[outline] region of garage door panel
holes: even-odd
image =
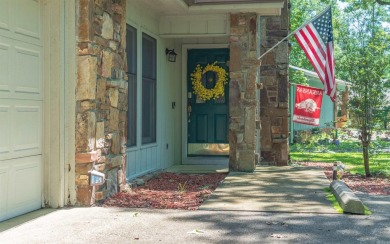
[[[15,83],[14,81],[15,89],[15,93],[19,94],[20,97],[20,93],[24,93],[37,94],[40,98],[41,92],[41,61],[40,63],[41,57],[40,48],[35,46],[27,47],[27,45],[21,46],[15,46],[15,57],[16,65],[14,66],[15,70]]]
[[[43,79],[42,75],[43,71],[42,59],[43,59],[42,47],[0,36],[0,98],[6,98],[30,100],[43,100]]]
[[[12,204],[17,207],[19,206],[26,205],[35,204],[38,200],[38,205],[41,204],[39,196],[40,196],[39,192],[42,189],[35,187],[41,185],[40,181],[41,177],[40,162],[41,156],[35,157],[28,157],[14,160],[13,170],[12,175],[10,181],[14,189],[14,195],[11,199]]]
[[[0,36],[7,37],[14,40],[24,41],[24,42],[42,46],[42,27],[43,25],[41,13],[42,13],[42,5],[39,0],[0,0]]]
[[[0,185],[0,192],[4,192],[8,197],[0,197],[0,206],[6,210],[0,212],[0,221],[7,219],[20,213],[25,213],[40,208],[42,204],[41,199],[42,180],[41,155],[36,156],[20,158],[4,161],[0,161],[0,182],[5,183]]]
[[[15,135],[13,136],[14,140],[14,144],[15,152],[24,151],[35,151],[40,149],[41,137],[41,123],[42,125],[41,116],[41,108],[38,106],[16,106],[15,111],[14,127]]]
[[[1,197],[0,198],[0,220],[1,222],[3,216],[7,211],[7,199],[9,186],[8,183],[8,178],[9,168],[2,167],[1,162],[0,164],[0,196],[3,196]]]
[[[2,139],[0,143],[0,160],[3,160],[28,156],[42,154],[42,115],[43,117],[42,111],[43,101],[19,100],[0,99],[0,132],[2,132]]]
[[[40,31],[41,23],[40,5],[38,0],[15,0],[20,3],[18,5],[17,13],[18,18],[15,18],[15,32],[18,34],[39,39],[41,38]]]
[[[9,18],[10,8],[9,0],[0,0],[0,6],[1,4],[0,13],[0,29],[10,30],[10,22]]]
[[[0,133],[1,137],[0,144],[0,155],[3,154],[3,155],[11,153],[10,130],[11,132],[11,123],[10,116],[11,118],[10,111],[10,106],[1,106],[0,104]]]
[[[43,123],[43,52],[44,48],[43,43],[42,26],[43,0],[0,0],[0,134],[1,138],[0,143],[0,221],[40,208],[42,203],[43,181],[42,163]]]
[[[0,40],[0,92],[5,93],[9,93],[11,92],[10,79],[10,70],[11,52],[10,45]]]

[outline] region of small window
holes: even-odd
[[[128,88],[128,112],[127,141],[127,146],[131,147],[132,146],[136,146],[137,142],[137,30],[131,26],[127,24],[126,33],[126,48],[127,62]]]
[[[157,92],[156,81],[157,66],[156,57],[156,48],[157,48],[155,39],[143,33],[142,38],[142,144],[152,143],[156,142],[156,97],[157,99],[156,90]]]

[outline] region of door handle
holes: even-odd
[[[191,121],[190,118],[192,110],[192,108],[191,104],[188,104],[187,109],[188,119],[188,123],[192,122]]]

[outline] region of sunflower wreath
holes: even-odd
[[[224,87],[227,83],[227,79],[228,75],[226,71],[221,67],[216,65],[217,61],[212,64],[208,64],[203,68],[198,64],[194,71],[191,75],[191,79],[193,87],[194,93],[199,98],[205,101],[212,99],[216,99],[224,95]],[[214,87],[208,90],[202,83],[202,77],[205,73],[210,71],[215,72],[217,76],[217,81]]]

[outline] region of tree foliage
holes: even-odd
[[[291,9],[290,20],[291,30],[295,30],[301,26],[305,22],[311,18],[317,13],[324,9],[326,5],[322,4],[320,0],[298,0],[300,1],[294,0],[296,1],[291,1],[292,6]],[[298,67],[310,70],[313,70],[312,66],[299,45],[295,38],[291,38],[290,41],[291,45],[290,60],[290,64],[294,65]]]
[[[360,8],[354,3],[347,6],[342,17],[347,24],[343,31],[343,35],[340,36],[340,41],[341,54],[338,67],[343,71],[343,77],[351,82],[351,94],[349,110],[357,126],[361,131],[360,138],[363,150],[363,156],[366,175],[370,177],[369,160],[369,150],[373,130],[380,124],[381,112],[388,105],[386,96],[389,88],[390,60],[390,34],[384,22],[388,17],[386,11],[386,7],[379,6],[375,3]]]
[[[348,2],[356,5],[360,7],[367,8],[376,4],[384,6],[386,5],[390,5],[390,0],[349,0],[345,1],[345,0],[342,2]]]

